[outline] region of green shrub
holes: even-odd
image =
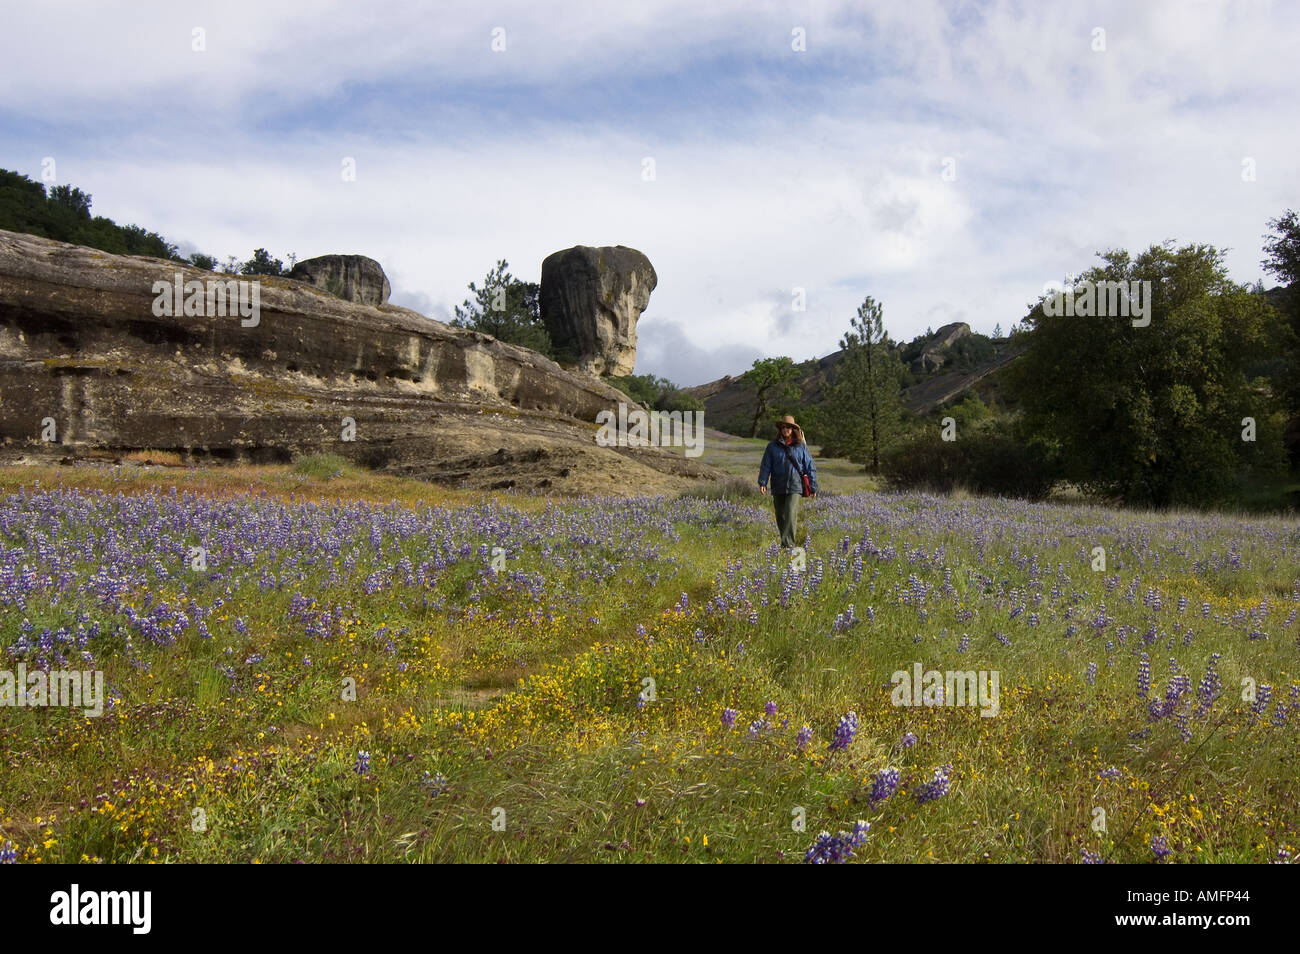
[[[655,403],[655,409],[668,412],[683,411],[703,411],[705,407],[704,402],[698,398],[676,387],[671,387],[662,391]]]
[[[1055,461],[1047,450],[1024,439],[1012,429],[984,426],[959,429],[956,441],[944,441],[937,430],[929,429],[914,433],[889,449],[882,458],[882,474],[893,489],[948,493],[958,488],[981,494],[1042,500],[1050,490],[1057,476]]]
[[[650,409],[670,412],[677,411],[704,411],[704,402],[682,390],[668,380],[650,375],[627,375],[607,378],[608,383],[629,396],[636,403],[645,405]]]
[[[665,383],[652,375],[627,375],[625,376],[612,376],[606,379],[609,384],[627,395],[637,403],[652,407]]]
[[[323,453],[296,457],[293,466],[293,472],[319,480],[327,480],[341,476],[353,477],[361,474],[361,469],[341,456],[330,453]]]

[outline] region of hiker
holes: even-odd
[[[782,548],[794,547],[799,496],[815,497],[817,493],[817,480],[815,466],[807,447],[802,430],[791,415],[786,415],[776,422],[777,435],[766,448],[759,471],[758,482],[761,494],[768,494],[768,477],[772,478],[771,494]]]

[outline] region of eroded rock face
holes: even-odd
[[[556,347],[569,351],[577,359],[580,369],[590,374],[620,376],[634,371],[636,350],[636,324],[658,282],[656,272],[645,254],[625,246],[603,247],[577,246],[548,256],[541,267],[540,313]]]
[[[911,361],[911,370],[918,374],[928,374],[937,371],[946,365],[948,358],[948,350],[959,340],[971,334],[971,329],[966,322],[954,322],[943,326],[934,333],[924,347],[922,353]]]
[[[390,284],[380,264],[373,259],[359,255],[326,255],[298,262],[290,272],[288,277],[311,284],[318,288],[345,300],[368,305],[381,305],[387,303],[391,292]]]
[[[188,462],[287,462],[300,453],[333,452],[373,469],[474,486],[569,492],[632,492],[636,488],[681,489],[718,472],[664,448],[634,449],[597,447],[595,417],[600,411],[616,409],[625,396],[597,379],[563,369],[535,352],[432,320],[402,307],[354,304],[288,278],[257,277],[257,316],[158,308],[158,286],[201,291],[212,282],[253,285],[252,277],[219,275],[171,262],[109,253],[0,230],[0,459],[44,459],[147,450],[178,451]]]

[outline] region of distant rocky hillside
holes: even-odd
[[[222,317],[208,303],[252,278],[208,272],[165,260],[115,255],[23,234],[0,231],[0,460],[65,459],[148,449],[179,452],[187,462],[287,462],[300,453],[330,451],[374,469],[474,487],[620,493],[683,489],[719,473],[666,449],[597,447],[595,415],[628,399],[591,374],[567,371],[536,353],[387,304],[343,300],[311,284],[280,277],[257,277],[257,319],[231,309]],[[316,281],[356,285],[353,272],[337,269]]]
[[[958,397],[1012,361],[1018,354],[1005,339],[992,339],[973,333],[965,322],[954,322],[911,342],[896,345],[900,358],[909,372],[910,382],[904,390],[904,404],[911,411],[921,414]],[[751,420],[754,412],[754,394],[738,374],[684,390],[705,402],[707,422],[726,431],[734,422],[739,424]],[[822,358],[797,365],[800,370],[801,405],[817,405],[824,399],[828,382],[833,380],[834,372],[844,352],[836,351]]]

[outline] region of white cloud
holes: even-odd
[[[660,276],[643,323],[640,367],[688,384],[742,370],[761,353],[803,358],[831,351],[866,294],[882,302],[890,334],[903,339],[960,317],[983,330],[1014,324],[1045,282],[1091,266],[1095,252],[1120,245],[1136,251],[1169,238],[1232,247],[1227,261],[1237,281],[1257,279],[1265,221],[1297,203],[1300,133],[1290,122],[1298,10],[1268,3],[1101,3],[1074,9],[1004,3],[976,6],[923,3],[814,3],[791,15],[774,4],[674,2],[549,11],[530,3],[441,5],[435,16],[417,4],[328,4],[311,13],[255,3],[168,5],[43,4],[14,7],[0,44],[8,85],[0,94],[0,165],[37,175],[41,156],[56,156],[60,178],[94,194],[96,213],[144,225],[191,249],[246,258],[257,245],[303,258],[333,252],[369,254],[385,265],[397,300],[443,319],[501,256],[517,276],[536,281],[544,255],[575,244],[628,244],[647,253]],[[793,25],[808,29],[808,53],[788,49]],[[490,53],[492,26],[506,26],[508,52]],[[207,52],[190,50],[190,29],[207,27]],[[341,181],[342,157],[356,158],[357,181]],[[793,288],[806,289],[807,312],[789,309]],[[1095,26],[1106,28],[1105,52],[1090,49]],[[641,180],[644,157],[655,158],[656,181]],[[1256,181],[1242,182],[1243,158],[1256,165]],[[942,177],[946,157],[955,160],[956,180]]]

